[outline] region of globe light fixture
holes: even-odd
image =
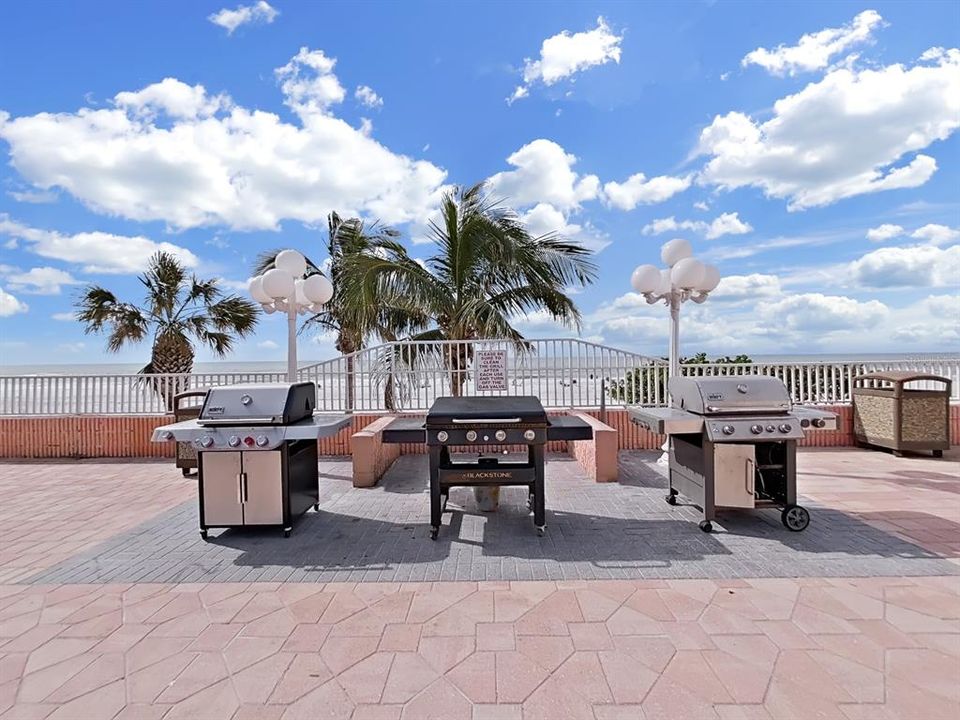
[[[329,279],[317,273],[304,277],[309,270],[304,256],[296,250],[288,249],[279,252],[274,261],[274,267],[251,279],[248,288],[251,297],[262,306],[267,315],[280,311],[288,313],[288,382],[295,382],[297,378],[296,318],[298,314],[320,311],[333,297],[333,287]]]
[[[721,277],[717,268],[712,265],[705,264],[693,257],[692,247],[688,241],[678,238],[665,243],[661,249],[661,260],[669,267],[663,270],[648,264],[638,266],[631,275],[631,285],[636,292],[643,295],[649,305],[661,301],[670,309],[669,362],[668,378],[678,376],[680,372],[679,351],[679,321],[681,304],[689,300],[698,303],[703,303],[720,282]],[[665,464],[668,460],[669,445],[665,444],[663,454],[658,462]]]

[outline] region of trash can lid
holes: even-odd
[[[925,380],[941,382],[949,386],[952,383],[950,378],[939,376],[932,374],[915,371],[892,371],[877,371],[860,375],[853,378],[854,381],[869,380],[878,380],[901,384],[912,381],[919,380]]]

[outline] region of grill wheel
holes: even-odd
[[[781,513],[781,520],[783,525],[789,530],[795,532],[800,532],[806,529],[810,522],[810,516],[808,511],[801,506],[786,506]]]

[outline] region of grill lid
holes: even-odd
[[[431,407],[426,420],[426,427],[435,427],[441,425],[479,425],[493,423],[547,425],[547,415],[539,399],[534,396],[474,396],[472,397],[438,397]]]
[[[208,391],[198,419],[198,424],[202,426],[227,425],[288,425],[312,416],[316,405],[316,386],[311,382],[289,383],[239,384],[213,387]]]
[[[672,378],[669,382],[669,389],[675,406],[699,415],[717,415],[729,413],[782,414],[791,411],[791,401],[785,384],[777,378],[757,375],[744,375],[733,377],[684,377]]]

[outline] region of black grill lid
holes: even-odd
[[[496,420],[500,422],[517,422],[527,424],[547,424],[547,415],[538,397],[532,396],[474,396],[472,397],[441,397],[436,399],[429,411],[426,422],[427,427],[441,425],[478,423],[483,420]],[[455,423],[456,419],[463,422]]]

